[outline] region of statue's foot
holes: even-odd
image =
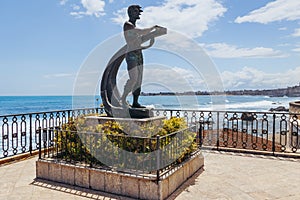
[[[126,100],[120,100],[119,102],[122,107],[125,108],[130,108],[131,107]]]
[[[134,108],[146,108],[146,107],[141,105],[138,103],[133,103],[132,106]]]

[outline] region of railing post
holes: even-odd
[[[70,122],[70,115],[71,111],[69,109],[68,111],[67,114],[68,112],[67,123]]]
[[[39,138],[39,146],[38,144],[39,148],[39,159],[41,159],[41,153],[42,155],[41,150],[42,146],[41,141],[41,135],[42,137],[41,131],[41,127],[38,128]]]
[[[32,114],[29,114],[29,150],[31,157],[32,155],[32,141],[33,143],[32,136]]]
[[[54,151],[56,152],[54,152],[56,159],[58,158],[59,148],[58,144],[59,138],[59,126],[55,126],[54,137],[54,145],[53,143],[55,150]]]
[[[276,132],[275,129],[276,127],[275,122],[276,118],[276,114],[274,112],[273,117],[273,128],[272,143],[272,151],[274,156],[275,154],[275,149],[276,151],[275,146],[275,136]]]
[[[47,140],[48,140],[47,135],[47,128],[43,128],[43,132],[42,130],[43,134],[42,133],[43,138],[43,142],[44,152],[44,156],[45,158],[48,153]]]
[[[160,137],[158,134],[156,137],[156,150],[157,154],[156,152],[157,160],[156,164],[157,166],[157,171],[156,175],[157,177],[156,176],[157,183],[160,179],[160,163],[161,159],[160,150]]]
[[[217,150],[219,150],[219,141],[220,143],[219,138],[219,126],[220,128],[219,121],[219,112],[217,112]]]
[[[203,129],[203,126],[201,121],[198,123],[200,124],[198,134],[198,144],[199,148],[202,147],[203,141],[202,133]]]

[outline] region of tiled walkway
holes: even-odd
[[[261,158],[257,156],[252,157],[236,155],[204,152],[205,162],[204,171],[195,175],[191,180],[186,183],[172,196],[168,199],[176,199],[180,200],[193,199],[261,199],[291,199],[295,200],[300,199],[300,160],[286,159]],[[36,157],[6,165],[0,166],[0,199],[5,200],[18,199],[22,200],[31,199],[53,199],[57,200],[61,199],[65,200],[70,199],[130,199],[94,191],[58,184],[54,184],[50,182],[43,182],[35,181],[35,162],[37,158]]]

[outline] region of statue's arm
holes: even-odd
[[[141,46],[143,50],[151,47],[152,46],[153,46],[155,39],[154,41],[154,37],[150,39],[150,41],[149,45],[145,46]]]
[[[146,49],[150,47],[154,44],[154,38],[162,35],[166,34],[167,31],[166,28],[161,27],[156,25],[152,27],[144,29],[141,29],[137,28],[131,24],[129,23],[125,23],[124,27],[124,31],[127,44],[128,44],[134,48],[137,47],[141,47],[141,49]],[[148,42],[146,41],[150,41],[148,45],[146,46],[142,46],[142,43]]]
[[[156,29],[157,26],[153,26],[153,27],[143,29],[135,28],[135,29],[138,33],[138,34],[142,36],[148,34],[152,31]]]

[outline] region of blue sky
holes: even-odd
[[[1,26],[0,37],[0,82],[2,86],[0,90],[0,95],[72,95],[76,76],[84,61],[95,47],[112,36],[121,33],[123,22],[127,20],[125,9],[132,4],[138,4],[142,6],[144,11],[137,25],[141,27],[151,26],[157,24],[181,33],[192,39],[202,47],[212,60],[223,82],[224,88],[229,90],[285,87],[300,84],[300,0],[189,0],[163,0],[159,1],[139,0],[134,1],[130,0],[35,0],[5,0],[0,2],[1,13],[0,22]],[[167,64],[184,75],[196,79],[189,70],[171,61]],[[149,71],[143,76],[156,77],[161,75],[156,71]],[[169,84],[177,84],[171,76],[164,81],[169,81]]]

